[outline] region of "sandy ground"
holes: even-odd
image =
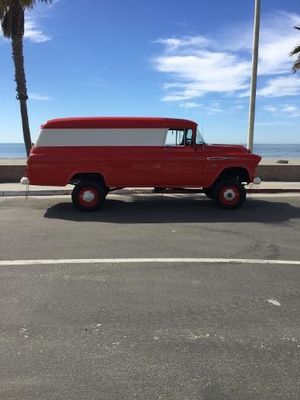
[[[26,159],[24,158],[0,158],[0,165],[26,165]]]
[[[281,158],[279,159],[263,158],[259,164],[260,165],[300,165],[300,158]],[[287,160],[287,164],[286,162]]]

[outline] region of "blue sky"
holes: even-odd
[[[197,0],[98,0],[57,0],[50,6],[42,4],[27,14],[24,47],[28,89],[30,97],[28,104],[33,142],[37,136],[40,124],[48,119],[67,116],[163,116],[185,118],[197,121],[207,141],[217,143],[245,143],[247,132],[254,0],[201,1]],[[287,54],[300,41],[300,32],[292,28],[296,24],[300,25],[300,6],[298,0],[262,0],[262,14],[255,143],[300,143],[300,73],[292,74],[292,60]],[[15,88],[10,43],[0,36],[0,142],[23,142],[18,104],[15,98]]]

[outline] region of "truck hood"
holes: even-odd
[[[215,152],[219,154],[245,153],[249,153],[248,149],[245,147],[241,145],[221,144],[208,144],[205,146],[207,146],[209,150]]]
[[[260,156],[249,152],[247,148],[246,147],[241,145],[221,144],[206,144],[206,151],[210,156],[215,157],[224,157],[224,156],[240,158],[245,158],[250,159],[258,164],[261,159],[261,157]]]

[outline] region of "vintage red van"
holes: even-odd
[[[42,127],[37,141],[30,153],[27,165],[27,177],[22,179],[22,183],[29,183],[33,185],[64,186],[71,183],[75,185],[72,194],[73,203],[81,210],[90,211],[98,209],[103,203],[107,194],[115,188],[132,187],[201,188],[208,197],[214,199],[218,206],[231,209],[240,207],[244,202],[246,195],[244,184],[252,182],[258,183],[259,179],[256,175],[256,169],[261,157],[250,153],[245,147],[238,145],[210,145],[205,143],[197,127],[197,123],[189,120],[169,118],[115,117],[91,117],[89,118],[68,118],[49,120]]]

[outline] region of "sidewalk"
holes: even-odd
[[[70,195],[74,186],[70,185],[63,187],[35,186],[31,185],[28,189],[19,183],[0,183],[0,197],[7,196],[40,196],[63,195]],[[300,193],[300,182],[263,182],[259,185],[250,184],[246,186],[247,192],[252,193]],[[111,193],[122,194],[148,194],[153,193],[153,188],[124,188]],[[169,193],[200,192],[202,190],[190,189],[173,189],[175,190],[167,189],[162,192]]]

